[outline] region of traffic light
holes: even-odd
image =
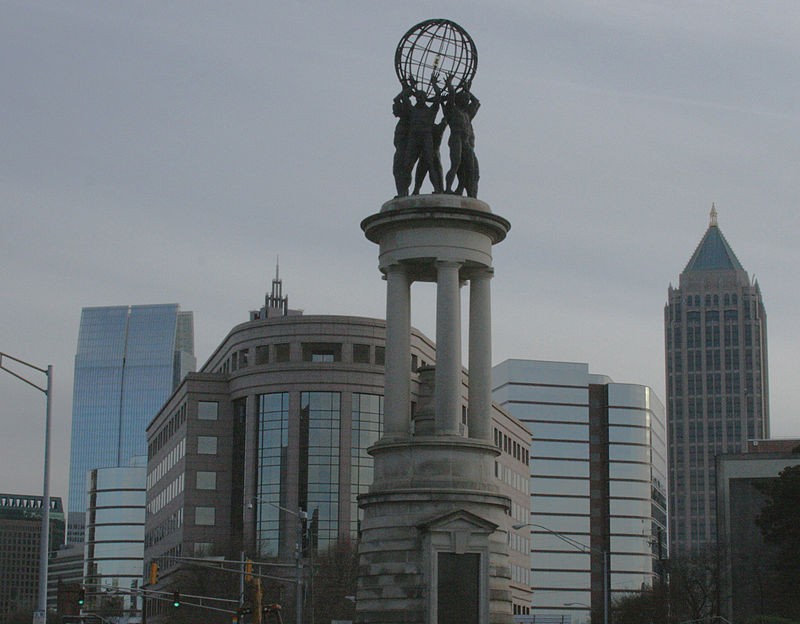
[[[85,589],[81,586],[78,591],[77,599],[77,603],[79,607],[82,607],[85,603]]]
[[[233,618],[233,624],[241,624],[250,623],[252,620],[251,616],[253,612],[251,607],[248,604],[240,606]]]
[[[178,591],[174,591],[173,594],[173,598],[172,605],[175,609],[176,608],[180,607],[181,601],[180,592]]]
[[[159,571],[159,567],[156,561],[151,561],[150,565],[149,574],[149,584],[154,585],[158,583]]]
[[[248,583],[252,582],[253,578],[253,563],[251,559],[247,559],[245,565],[245,581]]]
[[[281,613],[281,604],[273,603],[263,606],[263,614],[262,623],[265,624],[269,622],[272,619],[279,624],[283,624],[283,621]],[[270,616],[275,616],[271,619]]]

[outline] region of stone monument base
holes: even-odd
[[[358,499],[364,514],[359,550],[360,564],[356,609],[358,622],[376,624],[426,624],[454,622],[461,624],[507,624],[513,622],[509,581],[507,513],[511,501],[491,486],[497,449],[490,444],[456,436],[422,436],[403,442],[381,441],[369,450],[375,456],[376,476],[371,492]]]

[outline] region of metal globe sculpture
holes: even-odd
[[[475,74],[477,66],[477,49],[469,34],[456,23],[445,19],[432,19],[420,23],[410,29],[401,39],[395,52],[395,69],[398,78],[403,86],[423,91],[429,96],[434,95],[433,82],[438,77],[440,87],[445,88],[444,81],[447,76],[452,76],[453,91],[458,91],[468,88]]]

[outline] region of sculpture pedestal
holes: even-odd
[[[366,624],[509,624],[513,622],[508,545],[510,499],[501,493],[495,473],[495,460],[499,453],[491,437],[491,334],[490,309],[491,247],[504,238],[510,226],[508,221],[491,213],[489,206],[480,200],[452,195],[421,195],[394,199],[361,223],[366,237],[380,246],[380,269],[387,277],[387,329],[384,437],[368,450],[374,458],[375,479],[368,493],[358,499],[364,515],[359,546],[360,567],[356,603],[357,621]],[[426,370],[418,405],[419,423],[412,422],[410,410],[410,286],[415,280],[437,283],[437,360],[434,370]],[[465,401],[461,356],[460,285],[470,282],[469,355],[469,397]]]

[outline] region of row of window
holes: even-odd
[[[148,445],[148,460],[153,458],[163,447],[170,438],[180,427],[186,420],[186,403],[179,407],[169,420],[164,425]]]
[[[146,485],[148,491],[152,490],[161,478],[168,473],[173,466],[185,456],[186,444],[186,439],[182,438],[178,443],[156,466],[147,476]]]
[[[352,344],[349,354],[345,344],[333,342],[312,342],[301,343],[300,354],[300,361],[309,362],[345,362],[381,365],[385,365],[385,347],[361,343]],[[252,350],[253,358],[250,357],[251,349],[241,349],[231,354],[219,368],[217,372],[228,373],[249,367],[251,360],[257,366],[273,363],[282,363],[291,361],[291,348],[289,342],[255,346]],[[415,371],[417,366],[416,356],[412,356],[412,367]]]
[[[698,323],[686,325],[686,342],[685,347],[689,349],[707,347],[720,347],[731,348],[740,346],[740,337],[738,324],[734,322],[726,322],[720,332],[720,325],[715,323],[705,325],[705,332],[702,331],[702,326]],[[758,347],[760,343],[760,324],[756,322],[745,322],[744,327],[744,346],[751,346]],[[682,341],[683,334],[681,325],[666,329],[666,343],[669,350],[675,349],[678,353],[683,346]]]
[[[2,496],[0,496],[0,507],[11,508],[28,508],[41,509],[43,497]],[[60,501],[56,501],[51,498],[50,505],[50,510],[60,510]]]
[[[181,473],[147,504],[147,512],[152,515],[156,514],[184,490],[184,474]]]
[[[528,466],[530,459],[530,454],[528,448],[520,444],[498,429],[494,427],[494,442],[497,447],[503,451],[511,455],[516,459]]]
[[[146,533],[144,543],[146,549],[157,544],[163,539],[181,528],[183,524],[183,508],[181,507],[173,513],[164,521]]]
[[[495,464],[495,476],[515,490],[526,493],[529,493],[528,489],[529,485],[529,480],[524,476],[519,474],[510,468],[496,461]]]

